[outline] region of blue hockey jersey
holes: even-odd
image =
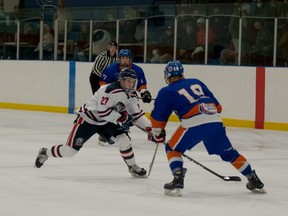
[[[165,128],[167,122],[169,117],[172,114],[173,110],[180,120],[187,119],[203,114],[209,115],[213,115],[218,112],[219,113],[223,110],[220,104],[206,85],[199,80],[190,78],[188,79],[183,78],[163,88],[159,91],[154,103],[154,107],[151,113],[150,119],[152,123],[152,127],[159,128]]]
[[[118,81],[118,76],[120,72],[120,65],[118,62],[114,62],[116,63],[113,63],[108,67],[104,70],[100,78],[100,85],[101,85]],[[147,89],[147,83],[144,72],[143,72],[142,68],[132,63],[130,68],[134,70],[137,74],[138,78],[137,89],[139,92],[143,89]]]

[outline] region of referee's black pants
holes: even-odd
[[[100,87],[99,83],[100,79],[100,77],[96,74],[92,72],[91,73],[89,78],[92,91],[93,95],[94,95],[94,94]]]

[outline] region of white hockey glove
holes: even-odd
[[[156,143],[164,143],[166,138],[166,133],[165,129],[157,128],[153,128],[149,134],[148,132],[148,140]]]

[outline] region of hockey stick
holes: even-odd
[[[149,176],[152,170],[152,169],[155,159],[159,144],[160,143],[156,143],[156,148],[155,148],[153,157],[151,162],[149,166],[148,176]]]
[[[225,181],[241,181],[241,178],[238,176],[223,176],[211,170],[197,161],[187,155],[183,153],[182,152],[182,156],[183,156],[197,165],[201,167],[207,171],[213,174],[221,179]]]
[[[142,100],[144,98],[142,97],[138,97],[136,98]],[[151,98],[152,101],[156,100],[154,99],[156,98]]]
[[[143,98],[138,97],[137,99],[142,100]],[[155,100],[155,98],[151,98],[151,100]]]

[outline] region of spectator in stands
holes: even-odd
[[[235,49],[234,44],[231,38],[230,43],[228,47],[221,50],[220,57],[220,64],[223,65],[235,65],[237,64],[237,60],[238,54]]]
[[[171,25],[170,25],[165,28],[164,34],[162,34],[159,41],[158,40],[160,59],[160,63],[166,63],[171,60],[173,60],[173,56],[174,38],[174,30]]]
[[[134,38],[136,31],[137,21],[136,16],[137,12],[131,7],[125,7],[123,10],[124,16],[124,20],[119,21],[119,43],[133,43],[135,42],[135,38]]]
[[[54,37],[49,26],[46,24],[44,24],[43,27],[43,60],[51,60],[53,59],[54,41]],[[40,42],[39,41],[37,48],[33,51],[39,55],[40,47]]]
[[[237,3],[233,3],[233,8],[232,15],[229,22],[229,34],[230,32],[232,38],[233,46],[235,49],[236,53],[239,53],[239,46],[238,48],[239,40],[239,17],[241,14],[242,18],[242,31],[241,52],[241,64],[247,64],[248,59],[247,57],[249,54],[249,38],[252,34],[248,30],[249,24],[248,26],[248,21],[247,17],[249,14],[249,4],[240,0],[238,0]]]
[[[277,57],[278,57],[280,61],[278,63],[277,61],[277,66],[288,66],[288,21],[286,18],[286,23],[282,24],[282,26],[280,26],[279,36],[280,34],[280,36],[277,43],[277,49],[278,53]],[[288,17],[288,12],[287,10],[287,16],[285,17]]]
[[[77,38],[76,43],[74,54],[74,56],[75,60],[86,61],[87,59],[87,55],[89,55],[89,48],[90,34],[89,27],[87,23],[82,23],[80,27],[80,31]]]
[[[255,44],[254,44],[251,46],[249,54],[250,64],[257,65],[265,65],[264,62],[264,58],[267,53],[268,47],[269,49],[270,44],[273,44],[273,35],[267,27],[263,21],[256,21],[254,26],[257,30],[258,32],[256,38]],[[271,62],[269,65],[270,65],[273,63]]]
[[[198,31],[197,34],[197,46],[191,56],[194,63],[201,64],[205,63],[204,62],[205,46],[206,40],[205,42],[206,34],[206,22],[205,18],[201,17],[197,20]],[[212,46],[213,49],[213,45],[212,45],[215,41],[215,35],[212,28],[210,27],[209,26],[208,33],[208,47],[210,50]],[[209,53],[209,50],[208,51]]]
[[[145,18],[144,20],[145,15],[144,11],[140,10],[137,13],[137,17],[140,17],[137,20],[135,34],[134,33],[135,42],[139,43],[143,43],[144,42],[145,28]]]
[[[277,49],[277,54],[276,65],[279,66],[288,66],[288,22],[286,22],[278,26],[278,32]],[[273,59],[274,43],[269,44],[271,45],[265,47],[264,51],[264,64],[267,65],[272,64]]]
[[[215,38],[213,43],[214,47],[211,47],[211,52],[212,52],[210,57],[211,61],[215,64],[219,64],[220,62],[220,54],[223,49],[228,47],[229,45],[230,38],[229,37],[229,17],[225,16],[222,16],[223,13],[221,8],[217,6],[213,8],[212,15],[213,15],[209,20],[209,26],[213,31]]]
[[[160,10],[159,5],[156,4],[156,3],[152,3],[154,4],[149,8],[148,15],[149,21],[148,23],[150,27],[160,28],[164,26],[165,22],[164,12]]]
[[[54,14],[53,19],[53,29],[55,33],[55,26],[54,26],[56,18],[58,21],[58,41],[63,42],[64,42],[65,24],[65,20],[72,20],[72,17],[69,11],[66,10],[65,5],[65,0],[58,0],[58,5],[56,14]],[[72,22],[67,22],[67,34],[71,31],[72,27]]]
[[[191,55],[196,47],[196,32],[194,28],[195,25],[194,25],[192,21],[188,22],[187,21],[185,28],[185,33],[184,35],[180,35],[178,36],[177,49],[179,51],[177,55],[177,59],[181,61],[183,63],[190,63],[192,62]]]

